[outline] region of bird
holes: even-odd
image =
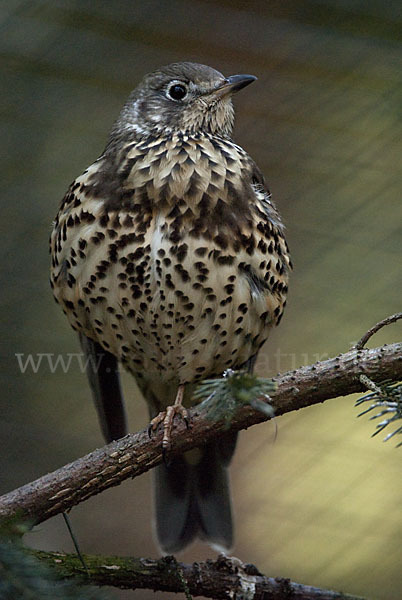
[[[171,445],[171,432],[176,420],[187,419],[187,408],[195,405],[191,395],[202,379],[220,376],[227,369],[252,371],[258,353],[273,326],[279,324],[286,302],[291,262],[283,225],[263,176],[253,159],[231,139],[234,121],[233,95],[256,80],[255,76],[243,74],[228,77],[208,66],[190,62],[177,62],[147,74],[131,94],[113,126],[103,154],[72,183],[60,205],[50,236],[51,288],[78,337],[89,364],[97,367],[86,369],[104,437],[107,443],[127,435],[128,428],[119,375],[119,365],[133,375],[149,408],[151,432],[163,426],[163,446],[168,451]],[[233,521],[228,468],[235,449],[237,434],[229,430],[216,439],[153,468],[157,541],[162,553],[177,553],[198,537],[220,551],[228,551],[233,546]]]

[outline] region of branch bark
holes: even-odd
[[[0,497],[0,520],[15,516],[38,523],[64,511],[110,487],[118,485],[126,479],[135,477],[154,467],[162,461],[162,433],[157,433],[150,440],[146,429],[99,449],[37,480]],[[402,343],[398,343],[373,349],[357,349],[327,360],[274,377],[278,387],[271,397],[276,416],[340,396],[364,390],[364,386],[360,380],[362,374],[377,382],[387,379],[397,380],[402,378]],[[197,407],[191,411],[192,427],[188,430],[183,423],[177,422],[172,438],[172,456],[206,443],[224,431],[225,425],[222,421],[214,422],[205,418]],[[268,419],[263,414],[248,407],[241,407],[233,419],[231,427],[234,431],[243,429]]]
[[[99,586],[110,586],[127,589],[149,589],[160,591],[183,593],[185,587],[192,596],[202,596],[218,600],[230,598],[248,600],[282,600],[287,597],[296,600],[364,600],[359,597],[299,584],[284,578],[273,578],[262,575],[254,565],[244,565],[237,559],[220,555],[216,561],[209,560],[205,562],[190,564],[178,563],[173,556],[167,556],[158,560],[140,558],[122,557],[84,556],[87,571],[86,573],[77,555],[60,553],[33,551],[34,555],[56,569],[63,578],[75,576],[88,577],[87,583]]]

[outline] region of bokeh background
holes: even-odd
[[[74,362],[68,372],[51,373],[44,359],[37,373],[19,370],[16,354],[66,354],[79,352],[77,338],[52,298],[48,283],[48,234],[59,202],[70,182],[101,154],[110,126],[131,89],[145,73],[171,61],[192,60],[212,65],[226,74],[253,73],[259,80],[236,97],[237,121],[234,138],[253,156],[265,174],[286,224],[295,267],[291,282],[288,308],[281,325],[272,335],[258,363],[259,374],[270,375],[344,351],[375,322],[401,309],[401,140],[402,18],[400,0],[283,0],[256,2],[229,0],[163,1],[15,0],[2,4],[0,44],[1,90],[1,296],[2,390],[0,412],[1,442],[1,492],[10,490],[103,445],[85,377]],[[233,553],[244,561],[255,563],[264,573],[383,600],[402,598],[401,450],[370,436],[375,426],[365,418],[358,419],[353,397],[346,397],[276,419],[276,426],[267,423],[243,432],[231,471],[236,519],[236,544]],[[70,517],[83,552],[157,557],[152,535],[149,473],[75,507]],[[60,516],[41,525],[25,539],[31,547],[70,551],[73,547]],[[129,378],[124,378],[132,431],[145,427],[148,415]],[[215,555],[207,546],[198,543],[179,557],[187,562]],[[371,346],[398,340],[402,329],[397,324],[378,333]],[[110,591],[115,599],[155,598],[153,591]]]

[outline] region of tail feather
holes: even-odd
[[[82,349],[87,358],[86,365],[86,370],[102,431],[104,437],[107,443],[125,436],[128,431],[127,421],[123,397],[121,389],[117,358],[113,355],[105,350],[96,342],[87,337],[82,332],[79,336]]]
[[[167,553],[175,553],[182,549],[198,536],[221,550],[227,550],[232,546],[233,538],[232,511],[231,506],[228,471],[227,466],[235,445],[237,434],[227,434],[225,446],[226,451],[223,451],[223,440],[209,444],[197,450],[200,456],[198,461],[194,460],[194,450],[174,459],[169,466],[161,465],[154,469],[156,520],[156,530],[160,547]]]
[[[153,470],[156,523],[157,538],[162,549],[167,553],[174,553],[192,541],[196,533],[196,519],[189,518],[194,511],[192,504],[192,477],[190,476],[191,468],[186,462],[184,457],[180,456],[174,459],[168,467],[162,463]]]
[[[214,443],[206,446],[202,459],[196,467],[196,481],[195,496],[198,510],[200,537],[223,550],[229,550],[233,543],[233,535],[232,514],[228,468],[223,462],[218,444]]]

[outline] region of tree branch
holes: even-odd
[[[162,432],[157,433],[150,439],[145,429],[99,449],[37,480],[0,497],[0,519],[9,518],[15,516],[38,523],[64,511],[110,487],[118,485],[125,479],[135,477],[154,467],[162,461]],[[377,382],[387,379],[397,380],[402,378],[402,343],[397,343],[373,349],[353,350],[333,358],[280,375],[276,376],[277,389],[271,397],[276,416],[333,398],[365,390],[360,378],[362,374]],[[208,442],[224,431],[225,425],[222,421],[214,422],[205,418],[197,407],[191,411],[192,427],[188,430],[183,423],[177,422],[172,438],[172,456]],[[231,426],[232,430],[240,430],[268,419],[265,415],[248,407],[241,407],[233,418]]]
[[[77,555],[51,552],[30,551],[38,558],[53,566],[61,577],[81,576],[89,584],[100,586],[110,586],[128,589],[151,589],[155,591],[183,592],[183,580],[191,595],[216,599],[241,598],[249,600],[282,600],[287,597],[296,600],[364,600],[359,597],[299,584],[283,578],[273,578],[262,575],[254,565],[244,565],[237,559],[220,555],[216,561],[209,560],[205,562],[190,564],[178,563],[172,555],[156,560],[127,557],[84,556],[87,569],[86,573]]]
[[[366,344],[371,337],[383,327],[394,323],[402,318],[402,312],[400,312],[385,318],[379,322],[367,331],[362,337],[351,349],[359,350],[363,349]]]

